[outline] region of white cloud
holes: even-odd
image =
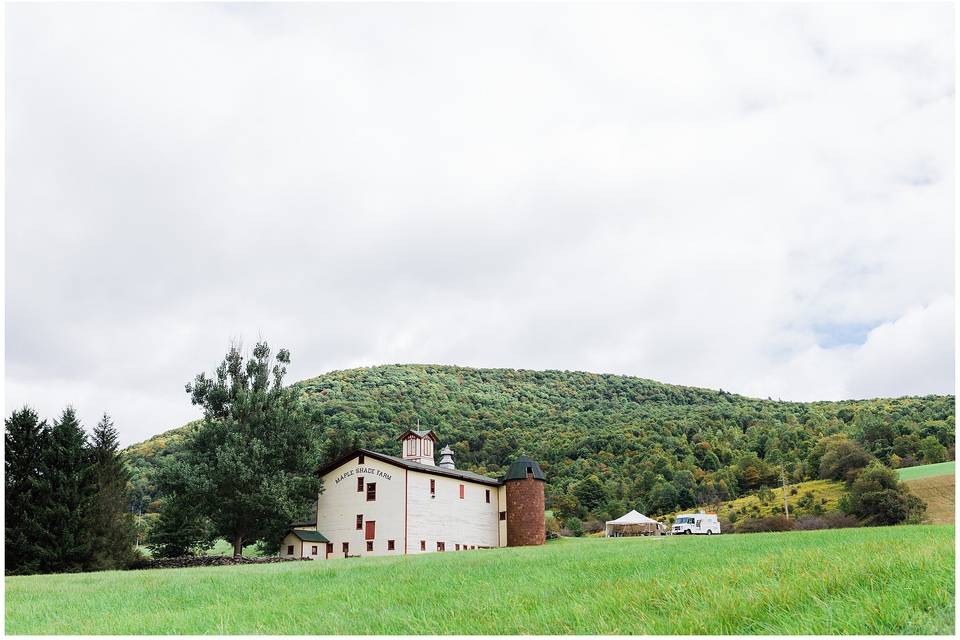
[[[332,369],[394,361],[614,372],[792,400],[951,392],[953,388],[954,33],[951,6],[857,5],[842,6],[464,5],[11,5],[7,14],[7,408],[27,401],[49,416],[71,401],[89,423],[107,408],[130,443],[196,415],[181,388],[199,370],[212,368],[231,337],[266,337],[293,350],[295,378]],[[874,326],[863,345],[818,346],[818,326]]]

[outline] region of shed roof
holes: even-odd
[[[317,531],[298,529],[292,529],[291,532],[299,539],[306,542],[321,542],[325,543],[330,541],[327,538]]]

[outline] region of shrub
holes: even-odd
[[[782,515],[776,515],[763,518],[753,518],[741,521],[736,527],[736,533],[743,533],[768,532],[777,531],[789,531],[795,529],[795,522]]]
[[[794,522],[797,530],[809,530],[828,529],[857,527],[861,523],[854,517],[847,514],[836,512],[832,512],[821,515],[810,515],[799,518]]]
[[[583,531],[587,533],[595,533],[603,530],[605,526],[604,523],[596,519],[590,519],[583,523]]]
[[[568,535],[575,537],[581,537],[584,535],[584,531],[582,523],[578,518],[570,517],[564,523],[564,527]]]
[[[895,471],[875,462],[862,471],[852,484],[842,505],[844,511],[859,518],[867,525],[888,525],[919,522],[926,510],[926,503],[911,493],[904,483],[900,482]]]
[[[552,516],[547,516],[545,519],[545,528],[548,539],[553,539],[549,537],[552,533],[554,538],[558,536],[561,528],[559,522],[556,517]]]

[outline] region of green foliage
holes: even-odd
[[[509,462],[522,452],[535,458],[548,476],[547,502],[560,516],[587,518],[590,510],[576,498],[575,486],[595,474],[606,493],[595,508],[602,512],[610,498],[649,515],[739,498],[765,486],[778,486],[781,460],[792,483],[819,477],[824,438],[839,435],[855,440],[858,435],[873,437],[876,420],[902,435],[935,436],[943,443],[952,442],[955,400],[950,396],[835,402],[796,403],[753,399],[724,392],[663,384],[633,377],[562,371],[539,371],[424,365],[389,365],[328,373],[296,384],[311,426],[310,437],[329,459],[353,444],[399,456],[398,433],[419,421],[455,447],[457,467],[491,475],[504,473]],[[160,459],[177,459],[183,455],[183,431],[171,431],[127,450],[136,486],[142,487],[141,503],[155,507],[160,490],[150,491]],[[871,441],[888,442],[884,434]]]
[[[920,451],[924,464],[934,464],[943,462],[946,458],[947,454],[947,449],[939,441],[935,436],[931,435],[922,439],[920,445]]]
[[[186,517],[201,516],[209,522],[216,535],[232,542],[237,556],[246,544],[257,541],[275,549],[290,522],[303,518],[321,488],[315,473],[318,466],[317,445],[298,391],[282,386],[290,353],[281,349],[273,362],[268,344],[260,342],[247,360],[235,346],[230,349],[212,378],[201,372],[186,388],[194,404],[204,408],[204,419],[183,441],[183,455],[165,465],[158,481],[173,502],[184,501],[175,510]],[[191,547],[208,542],[201,538],[186,546]],[[160,529],[166,535],[170,533],[167,522]],[[205,531],[199,525],[190,531]]]
[[[40,421],[36,412],[28,406],[12,413],[5,423],[5,571],[9,574],[36,572],[40,567],[40,551],[36,544],[43,533],[40,527],[40,509],[46,496],[43,472],[43,454],[48,433],[46,423]]]
[[[919,498],[911,493],[904,483],[900,482],[896,472],[878,463],[873,463],[860,473],[850,487],[848,501],[844,503],[844,510],[870,525],[891,525],[903,523],[919,523],[926,509],[926,504]]]
[[[820,466],[820,479],[826,479],[852,481],[861,470],[869,464],[873,459],[860,444],[845,437],[834,437],[827,440]]]
[[[603,485],[595,474],[591,474],[583,480],[575,484],[573,491],[580,505],[589,511],[593,511],[597,507],[606,500],[606,494]]]
[[[119,569],[128,565],[133,559],[133,548],[135,533],[133,517],[129,510],[129,498],[127,490],[129,474],[118,451],[118,434],[106,412],[100,423],[94,428],[90,452],[95,493],[90,522],[92,548],[89,568],[95,570]]]
[[[543,546],[464,552],[243,566],[7,578],[5,628],[7,634],[98,635],[306,635],[318,633],[356,635],[723,635],[952,635],[955,630],[955,555],[953,526],[909,526],[703,537],[592,539],[562,539]]]
[[[37,543],[41,571],[80,571],[89,567],[93,550],[92,521],[95,504],[96,478],[90,460],[87,438],[72,407],[67,407],[53,426],[43,456],[43,472],[46,490],[40,501],[40,534]]]
[[[133,559],[135,534],[133,519],[129,512],[128,473],[118,452],[117,433],[106,414],[94,430],[92,442],[88,440],[72,407],[67,407],[51,429],[30,408],[15,411],[5,422],[6,518],[6,572],[11,573],[56,572],[123,568]]]
[[[209,518],[204,516],[198,503],[182,499],[175,494],[162,499],[159,516],[152,525],[146,543],[154,557],[177,557],[187,555],[202,555],[209,549],[213,547],[218,535]]]
[[[566,518],[564,522],[564,527],[571,536],[580,537],[584,535],[583,523],[576,517]]]

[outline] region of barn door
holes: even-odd
[[[365,521],[365,540],[375,540],[375,521]]]

